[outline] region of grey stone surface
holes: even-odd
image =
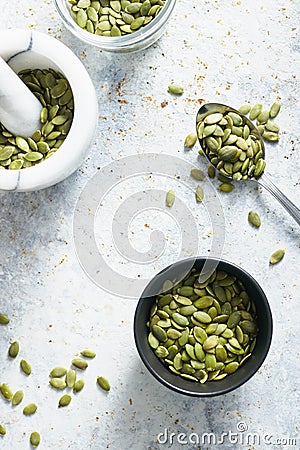
[[[235,392],[211,399],[197,399],[180,396],[160,385],[147,371],[139,359],[134,343],[132,327],[136,300],[117,297],[94,284],[82,268],[76,256],[73,239],[73,217],[79,195],[92,176],[107,164],[126,156],[148,152],[166,153],[206,168],[206,162],[197,155],[198,146],[186,153],[183,148],[184,136],[194,130],[196,113],[202,101],[219,101],[236,107],[245,102],[262,101],[268,107],[277,97],[283,104],[277,120],[282,130],[280,144],[267,146],[267,167],[273,181],[299,206],[299,160],[300,70],[298,21],[300,10],[296,1],[195,1],[179,0],[164,36],[149,49],[133,55],[110,55],[80,42],[64,28],[50,0],[25,2],[1,0],[0,28],[29,27],[56,37],[73,50],[87,68],[96,88],[99,105],[99,122],[96,134],[84,164],[75,174],[54,187],[34,193],[0,193],[0,310],[11,317],[10,325],[0,327],[0,382],[9,382],[14,391],[23,387],[25,394],[23,405],[35,400],[39,407],[35,417],[23,417],[22,406],[13,408],[0,398],[0,422],[7,427],[7,435],[0,439],[1,448],[8,450],[28,449],[31,430],[39,430],[43,439],[40,448],[133,450],[170,448],[175,449],[295,449],[299,444],[299,228],[273,197],[254,183],[237,183],[233,193],[219,195],[226,222],[223,257],[240,265],[252,274],[262,286],[270,302],[274,321],[273,341],[266,361],[255,376]],[[113,211],[131,192],[156,187],[167,190],[172,186],[193,214],[199,226],[199,254],[209,255],[212,238],[212,228],[204,205],[198,205],[181,181],[156,175],[152,180],[138,173],[130,182],[113,186],[116,193],[106,192],[111,201],[96,218],[98,242],[105,246],[111,237],[109,218]],[[48,387],[48,373],[54,365],[69,365],[72,358],[84,348],[92,348],[98,353],[83,375],[87,385],[66,410],[56,408],[60,394]],[[124,261],[111,247],[107,247],[108,261],[121,273],[154,276],[159,267],[176,260],[181,225],[164,218],[162,222],[168,249],[160,263],[140,267]],[[140,251],[148,247],[150,232],[160,226],[159,211],[148,212],[131,224],[129,240]],[[261,230],[253,229],[247,222],[248,209],[257,209],[262,219]],[[269,255],[277,248],[286,248],[285,259],[277,266],[269,267]],[[177,99],[167,93],[167,86],[172,80],[184,86],[185,94]],[[198,433],[200,445],[178,443],[178,435],[182,433]],[[101,374],[109,378],[112,388],[108,395],[96,387],[96,377]],[[20,357],[13,361],[7,359],[9,341],[20,341]],[[24,377],[18,369],[21,355],[31,363],[33,370],[31,377]],[[166,429],[176,434],[172,443],[160,444],[157,436]],[[218,441],[200,444],[203,433],[213,433]],[[221,435],[238,431],[238,443],[226,436],[222,444]],[[248,432],[251,443],[245,442]]]

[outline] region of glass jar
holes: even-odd
[[[82,29],[75,21],[71,15],[70,10],[70,3],[66,0],[54,0],[54,3],[61,18],[65,26],[78,38],[86,43],[96,46],[105,51],[123,53],[134,52],[145,49],[150,46],[160,38],[164,32],[169,19],[175,6],[177,0],[166,0],[166,2],[159,13],[150,23],[136,31],[129,34],[114,37],[97,35]]]

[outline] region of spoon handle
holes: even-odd
[[[274,196],[296,221],[299,225],[300,223],[300,210],[282,193],[266,174],[264,174],[256,181],[264,187]]]

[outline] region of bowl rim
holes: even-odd
[[[67,0],[53,0],[55,6],[63,22],[68,29],[80,39],[87,43],[94,45],[109,51],[112,49],[117,50],[123,50],[126,48],[132,47],[144,40],[150,39],[153,35],[159,31],[161,27],[169,18],[176,4],[177,0],[166,0],[166,2],[159,14],[148,24],[133,33],[126,35],[111,37],[96,35],[87,31],[87,30],[80,28],[70,14]]]
[[[67,77],[73,92],[74,102],[74,116],[70,130],[64,142],[55,154],[48,159],[32,167],[19,170],[1,170],[0,183],[0,190],[7,191],[30,191],[43,189],[58,183],[73,173],[81,164],[88,149],[95,132],[98,118],[98,104],[95,89],[91,79],[84,65],[74,53],[62,42],[50,35],[34,30],[14,28],[0,31],[0,55],[6,53],[5,60],[9,60],[12,65],[14,60],[8,53],[12,53],[17,55],[23,51],[19,48],[22,41],[30,43],[30,50],[34,58],[40,57],[42,62],[48,61]],[[79,123],[86,123],[89,125],[78,130]],[[89,116],[89,121],[86,121],[87,112]],[[12,43],[7,46],[7,42]]]
[[[273,333],[273,322],[271,309],[267,298],[263,290],[260,285],[253,276],[244,269],[232,262],[222,258],[217,258],[206,256],[198,256],[181,260],[169,265],[154,276],[144,289],[139,299],[135,310],[133,326],[135,344],[139,355],[142,361],[148,370],[161,384],[174,391],[181,394],[193,397],[212,397],[228,393],[236,389],[246,383],[260,368],[267,356],[271,345]],[[155,302],[155,297],[147,295],[147,291],[151,289],[151,285],[161,277],[163,281],[163,273],[174,267],[178,268],[187,264],[189,268],[194,260],[194,265],[200,262],[203,263],[208,259],[219,263],[235,271],[245,279],[249,280],[255,288],[263,300],[264,307],[267,317],[268,326],[266,339],[264,343],[264,349],[261,356],[256,362],[255,367],[251,370],[241,379],[233,383],[225,389],[216,389],[213,391],[205,391],[201,392],[190,389],[177,386],[175,382],[177,375],[172,373],[168,368],[164,366],[158,358],[156,359],[169,374],[169,376],[175,383],[168,381],[155,370],[149,362],[143,350],[143,346],[141,334],[139,330],[138,324],[140,312],[143,304],[147,299],[152,298]],[[196,382],[184,380],[187,384]],[[194,386],[205,386],[198,383]],[[235,375],[239,371],[230,375]]]

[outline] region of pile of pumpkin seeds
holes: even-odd
[[[182,281],[171,288],[172,283],[169,284],[170,289],[157,297],[151,309],[150,317],[147,325],[149,329],[148,340],[149,344],[159,359],[174,373],[188,380],[202,383],[220,380],[235,372],[250,357],[255,346],[258,329],[255,304],[248,294],[242,282],[234,276],[224,271],[216,270],[204,283],[198,284],[199,272],[193,269]]]
[[[71,15],[77,24],[82,28],[93,34],[97,35],[115,37],[130,34],[149,24],[160,12],[166,3],[166,0],[142,0],[138,1],[130,0],[68,0],[71,5]]]
[[[63,143],[70,129],[73,120],[74,104],[72,91],[67,79],[60,73],[50,68],[45,70],[35,69],[26,69],[19,72],[18,74],[21,79],[39,100],[42,105],[41,118],[41,129],[36,131],[32,136],[26,139],[21,136],[14,136],[0,123],[0,169],[18,170],[34,166],[52,156]]]

